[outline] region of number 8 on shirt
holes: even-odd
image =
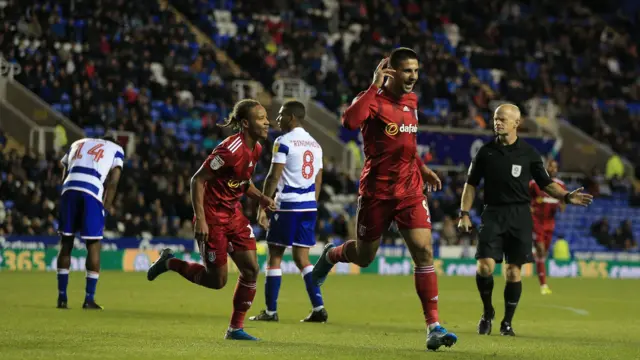
[[[317,207],[315,178],[317,173],[323,166],[322,161],[323,155],[321,147],[303,127],[298,127],[276,139],[271,163],[285,164],[282,176],[277,186],[277,194],[275,198],[276,210],[271,218],[270,228],[267,234],[267,243],[287,247],[295,246],[304,247],[313,247],[315,243],[315,232]]]

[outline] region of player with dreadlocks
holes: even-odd
[[[243,330],[245,315],[252,303],[256,292],[256,285],[259,269],[256,252],[256,241],[250,223],[243,213],[239,200],[244,194],[258,201],[263,209],[275,210],[274,201],[256,188],[251,181],[252,174],[261,154],[262,148],[258,141],[267,139],[269,124],[265,108],[256,100],[245,99],[236,103],[228,119],[220,126],[233,129],[238,132],[227,138],[213,150],[191,180],[191,197],[193,206],[195,235],[204,265],[188,262],[175,258],[170,249],[163,249],[159,259],[149,268],[147,276],[149,281],[153,281],[159,275],[171,269],[193,283],[212,289],[221,289],[226,285],[228,274],[227,253],[241,271],[233,297],[233,313],[225,338],[235,340],[258,340]]]

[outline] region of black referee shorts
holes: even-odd
[[[532,248],[533,244],[532,234],[533,228],[532,217],[529,204],[519,204],[515,205],[493,206],[486,206],[481,216],[482,223],[479,229],[479,235],[477,249],[475,259],[490,258],[494,259],[497,263],[501,263],[504,257],[506,264],[520,265],[533,262]]]

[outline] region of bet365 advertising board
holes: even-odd
[[[618,278],[640,278],[640,262],[629,262],[594,260],[575,260],[563,262],[549,260],[547,264],[548,275],[552,277]],[[56,267],[57,250],[53,248],[28,249],[2,248],[0,252],[0,271],[53,271]],[[159,250],[125,249],[121,250],[103,250],[101,256],[101,269],[132,272],[141,271],[146,271],[150,265],[159,255]],[[366,274],[391,275],[409,275],[413,273],[413,264],[411,258],[399,256],[380,256],[367,268],[362,269],[351,264],[338,264],[333,268],[334,273],[347,275]],[[434,264],[437,274],[443,276],[474,276],[476,270],[475,259],[436,259]],[[86,257],[86,249],[75,249],[72,256],[71,271],[83,271]],[[297,274],[298,270],[291,256],[286,254],[282,266],[283,273]],[[200,255],[195,252],[176,252],[177,257],[185,260],[200,262]],[[523,276],[533,276],[535,270],[531,263],[523,267]],[[261,269],[266,270],[266,254],[258,254]],[[317,261],[317,256],[311,256],[311,262]],[[502,268],[498,266],[496,273],[502,273]],[[237,271],[234,265],[230,264],[232,271]]]

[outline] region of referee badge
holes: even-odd
[[[511,172],[512,176],[516,178],[520,176],[521,174],[522,166],[520,165],[512,165],[512,169]]]

